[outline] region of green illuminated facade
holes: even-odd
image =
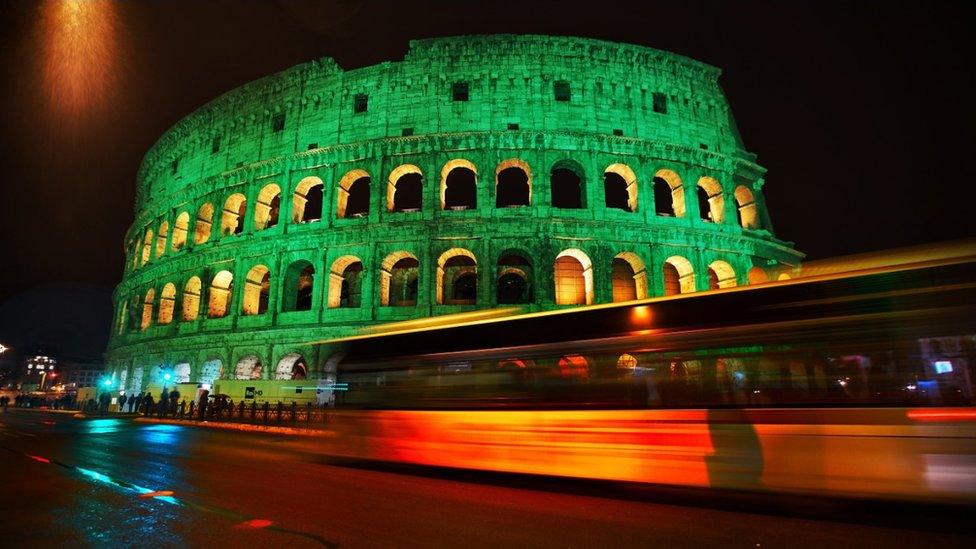
[[[415,40],[404,60],[346,71],[327,58],[301,65],[230,91],[183,119],[149,150],[138,174],[135,221],[126,237],[127,270],[115,293],[116,319],[106,358],[122,387],[138,392],[164,367],[183,380],[321,378],[335,366],[329,348],[308,343],[348,334],[366,325],[517,304],[534,311],[757,283],[787,275],[803,257],[789,243],[775,239],[762,194],[764,170],[744,147],[718,82],[720,70],[684,57],[644,47],[579,38],[505,35]]]

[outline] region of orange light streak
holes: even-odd
[[[915,409],[907,411],[906,416],[910,419],[917,421],[928,422],[944,422],[967,421],[976,421],[976,410],[968,409]]]

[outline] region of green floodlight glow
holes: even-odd
[[[172,376],[172,374],[168,372],[167,372],[163,374],[163,378],[166,382],[167,381],[171,380]]]
[[[103,381],[103,385],[106,387],[110,387],[112,384],[112,380],[110,379],[106,379]]]

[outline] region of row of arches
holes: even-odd
[[[248,217],[247,196],[237,191],[227,197],[217,217],[213,203],[205,202],[197,210],[191,226],[191,211],[182,211],[174,218],[171,236],[169,220],[161,221],[154,234],[152,227],[146,229],[137,253],[132,253],[132,266],[137,267],[166,254],[168,241],[171,253],[183,249],[191,239],[196,246],[210,241],[216,220],[221,235],[241,234],[245,230]],[[445,210],[469,210],[478,208],[478,169],[473,163],[465,159],[454,159],[444,164],[440,174],[440,209]],[[495,169],[495,207],[502,208],[529,206],[533,201],[533,177],[531,168],[525,161],[516,158],[500,162]],[[550,204],[557,209],[587,209],[586,175],[580,163],[570,159],[555,162],[550,171]],[[424,175],[417,165],[402,164],[391,171],[386,183],[386,211],[407,213],[422,210]],[[628,165],[614,162],[603,170],[604,207],[630,212],[638,211],[639,178]],[[369,173],[361,169],[352,169],[338,181],[335,211],[336,218],[356,218],[368,215],[372,182]],[[656,215],[667,217],[685,217],[687,212],[684,183],[675,171],[661,168],[652,177]],[[292,195],[291,223],[318,223],[324,216],[324,183],[319,177],[310,176],[299,181]],[[698,179],[695,189],[700,217],[704,222],[725,223],[725,195],[721,183],[713,177],[703,176]],[[253,214],[253,230],[260,231],[277,226],[280,222],[282,190],[278,183],[267,183],[256,195]],[[738,224],[748,229],[760,228],[758,209],[753,191],[745,185],[738,185],[733,192]]]
[[[178,317],[183,321],[195,321],[202,312],[210,319],[223,318],[231,313],[234,296],[234,273],[222,269],[211,277],[206,287],[200,276],[190,276],[179,289],[175,282],[167,282],[158,292],[151,288],[123,303],[118,331],[123,333],[127,317],[130,330],[147,329],[153,325],[169,325]],[[291,263],[275,277],[267,265],[260,263],[251,266],[244,277],[240,311],[243,316],[266,315],[272,304],[272,291],[278,292],[279,311],[286,312],[311,310],[316,287],[321,278],[310,261],[301,259]],[[456,247],[445,251],[438,257],[434,277],[434,300],[437,305],[476,305],[478,300],[479,264],[475,254],[466,248]],[[589,256],[578,248],[569,248],[557,254],[553,263],[553,298],[555,305],[586,305],[595,303],[594,266]],[[398,251],[385,256],[377,272],[379,305],[383,307],[408,307],[417,306],[421,263],[410,251]],[[494,267],[495,302],[500,305],[530,304],[537,302],[535,269],[525,254],[515,249],[501,253]],[[333,260],[326,275],[325,308],[359,308],[364,305],[364,263],[357,255],[345,255]],[[647,269],[643,260],[634,252],[620,252],[610,263],[611,298],[614,303],[647,298],[650,294]],[[691,261],[679,254],[666,258],[660,268],[664,296],[696,292],[696,275]],[[729,262],[716,260],[707,266],[708,289],[735,287],[738,283],[737,274]],[[755,267],[747,273],[750,285],[768,281],[763,269]]]

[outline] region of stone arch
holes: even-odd
[[[280,187],[275,183],[269,183],[262,188],[257,197],[255,208],[255,217],[254,222],[256,230],[262,230],[272,228],[278,224],[280,213],[281,191]]]
[[[648,298],[646,267],[642,259],[633,252],[622,252],[615,256],[612,263],[612,286],[613,302],[620,302]]]
[[[187,281],[184,287],[182,303],[182,321],[191,321],[196,320],[199,312],[202,287],[202,282],[200,278],[196,276],[192,276]]]
[[[520,250],[505,250],[500,254],[497,262],[496,297],[498,304],[525,304],[533,302],[533,296],[534,274],[532,265],[526,258],[530,255]]]
[[[418,291],[419,263],[415,255],[405,251],[399,251],[388,255],[381,265],[380,280],[381,306],[416,306]]]
[[[189,212],[183,210],[176,218],[174,223],[172,240],[171,241],[171,251],[175,252],[180,250],[185,246],[187,239],[189,227]]]
[[[457,285],[460,278],[470,275],[477,276],[477,261],[474,254],[469,250],[462,248],[451,248],[439,256],[436,277],[436,304],[475,304],[477,283],[475,277],[473,289],[465,287],[460,290],[465,294],[459,297]],[[474,295],[467,294],[471,290],[475,291]]]
[[[160,293],[160,299],[158,313],[158,324],[163,325],[169,325],[172,321],[175,307],[176,291],[176,287],[174,283],[170,282],[164,285]]]
[[[615,163],[608,166],[604,172],[605,204],[607,208],[616,208],[631,212],[636,212],[638,204],[638,185],[637,176],[627,164]]]
[[[707,176],[702,176],[698,182],[698,191],[700,216],[703,221],[708,221],[721,224],[724,220],[724,199],[721,185],[717,179]]]
[[[423,175],[419,167],[411,164],[403,164],[393,169],[389,175],[387,190],[387,212],[418,211],[422,208]]]
[[[670,194],[671,198],[670,202],[672,211],[674,216],[680,218],[685,217],[686,211],[686,205],[684,187],[681,179],[675,171],[668,169],[660,169],[655,174],[655,185],[658,179],[662,181],[670,190]]]
[[[130,379],[129,390],[132,395],[136,395],[141,392],[142,388],[142,382],[144,375],[144,370],[143,366],[133,367],[133,374]]]
[[[259,264],[252,267],[246,275],[243,295],[242,314],[246,316],[259,315],[266,313],[268,309],[270,292],[270,271],[268,267],[264,265]]]
[[[734,196],[737,206],[737,215],[740,226],[746,229],[756,229],[760,228],[757,207],[753,193],[749,188],[743,185],[738,185],[734,191]]]
[[[315,268],[309,261],[301,259],[291,263],[285,271],[282,283],[282,311],[306,311],[311,310],[313,297]]]
[[[221,318],[226,316],[229,312],[232,292],[233,280],[233,275],[230,271],[222,270],[217,273],[212,279],[208,294],[208,318]]]
[[[260,358],[256,355],[250,354],[241,358],[236,365],[234,379],[239,380],[262,380],[263,368]]]
[[[588,379],[592,365],[592,361],[589,357],[574,354],[561,357],[557,363],[559,375],[565,378],[571,378]]]
[[[783,272],[778,275],[777,280],[778,281],[784,281],[791,280],[792,278],[790,274],[786,272]]]
[[[441,209],[475,209],[477,205],[477,168],[473,163],[465,159],[452,159],[445,164],[441,171],[440,192]]]
[[[202,362],[198,376],[198,383],[211,384],[216,380],[221,378],[223,374],[223,361],[219,358],[209,358]]]
[[[210,239],[212,231],[214,208],[210,202],[206,202],[199,207],[194,227],[194,244],[199,245],[205,243]]]
[[[155,257],[158,259],[164,255],[166,249],[166,245],[169,234],[169,222],[165,220],[160,223],[156,239]]]
[[[221,219],[221,233],[224,235],[239,234],[243,232],[244,228],[244,220],[246,217],[246,198],[244,194],[240,193],[234,193],[227,197],[224,203]]]
[[[361,217],[368,214],[370,199],[370,175],[363,169],[353,169],[348,172],[340,179],[337,200],[337,218]]]
[[[532,183],[531,170],[528,164],[520,159],[514,158],[500,162],[495,171],[495,183],[496,207],[514,207],[531,205],[532,189]]]
[[[332,264],[329,275],[328,308],[357,308],[361,306],[362,277],[363,267],[362,261],[354,255],[346,255],[336,259]]]
[[[554,266],[555,301],[557,305],[588,305],[594,303],[594,287],[592,263],[589,257],[581,250],[575,248],[564,250],[557,255]]]
[[[186,383],[190,381],[191,371],[191,364],[187,361],[182,361],[174,364],[173,371],[173,379],[175,383]],[[188,397],[192,399],[196,395],[183,395],[184,398]]]
[[[295,352],[287,354],[280,359],[275,370],[275,380],[299,380],[306,379],[308,375],[308,366],[303,356]]]
[[[141,265],[146,265],[149,261],[151,257],[152,248],[153,244],[153,233],[152,229],[147,229],[144,240],[143,245],[141,259]]]
[[[727,261],[717,260],[708,265],[709,285],[709,290],[715,289],[735,287],[737,285],[736,274],[733,268]]]
[[[681,256],[675,255],[666,259],[663,266],[664,290],[665,295],[675,295],[695,292],[695,287],[694,268],[689,260]]]
[[[144,298],[141,324],[140,326],[143,331],[151,327],[155,304],[155,289],[149,289],[146,293]]]
[[[762,268],[757,266],[753,266],[747,273],[748,281],[749,285],[761,284],[769,281],[769,276]]]
[[[324,205],[324,183],[320,178],[313,176],[309,176],[300,180],[293,194],[292,201],[292,219],[293,223],[310,223],[320,221],[323,215]]]
[[[551,204],[553,208],[570,209],[580,209],[585,207],[585,173],[583,167],[576,161],[569,159],[563,159],[555,163],[550,170],[550,182]]]

